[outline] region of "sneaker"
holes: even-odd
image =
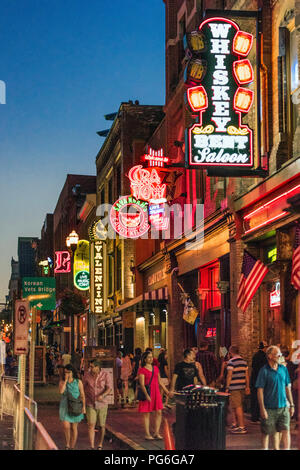
[[[233,429],[232,428],[231,433],[236,434],[245,434],[247,433],[247,429],[244,427],[237,427]]]

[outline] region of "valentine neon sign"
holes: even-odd
[[[149,202],[166,202],[166,184],[162,184],[162,180],[158,174],[157,170],[153,168],[151,169],[146,169],[141,166],[143,165],[137,165],[130,169],[128,176],[130,180],[131,192],[134,197],[139,200],[143,200]]]
[[[253,131],[241,121],[243,115],[249,112],[254,100],[254,92],[246,87],[253,81],[254,77],[252,66],[247,57],[252,47],[253,41],[253,36],[246,32],[241,31],[236,23],[228,19],[216,17],[207,19],[200,24],[198,31],[191,33],[187,36],[187,42],[192,58],[186,69],[187,101],[193,113],[199,113],[199,121],[188,130],[188,164],[195,167],[206,167],[217,166],[249,168],[253,166]]]

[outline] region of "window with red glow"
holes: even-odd
[[[200,276],[199,289],[201,296],[204,307],[205,305],[205,310],[220,308],[221,304],[221,295],[217,287],[217,284],[219,280],[219,261],[217,261],[204,267],[200,268]]]

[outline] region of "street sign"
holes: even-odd
[[[17,355],[24,354],[28,354],[28,336],[29,314],[29,302],[25,300],[16,300],[15,305],[15,315],[14,338],[14,354]]]
[[[35,306],[38,310],[54,310],[56,307],[56,281],[54,277],[27,277],[22,279],[23,298],[34,295],[49,295],[49,297],[44,299],[38,298],[34,300],[30,300],[30,305],[31,307]]]

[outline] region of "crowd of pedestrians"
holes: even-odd
[[[270,436],[273,440],[275,449],[279,448],[281,442],[284,449],[290,449],[290,419],[295,413],[295,405],[297,401],[297,367],[289,358],[289,352],[286,347],[268,346],[266,342],[262,341],[252,359],[250,376],[247,362],[240,354],[238,347],[231,346],[218,361],[213,352],[209,351],[209,343],[204,341],[199,344],[199,349],[194,347],[184,350],[182,360],[175,365],[173,374],[171,374],[168,359],[168,352],[164,349],[160,350],[157,358],[155,358],[152,349],[148,347],[144,352],[138,347],[133,355],[123,348],[118,351],[116,361],[117,400],[120,407],[125,408],[129,406],[137,407],[137,412],[143,416],[144,436],[146,440],[162,439],[161,430],[162,410],[172,408],[174,395],[185,387],[200,385],[214,387],[229,394],[229,401],[227,423],[230,432],[234,434],[246,434],[244,411],[245,396],[249,395],[251,406],[251,421],[261,425],[262,445],[264,449],[268,449]],[[48,350],[47,373],[50,379],[52,371],[59,370],[59,389],[61,396],[59,415],[63,425],[67,450],[75,448],[77,437],[77,425],[83,420],[85,414],[87,419],[90,449],[102,450],[104,439],[109,400],[113,393],[112,379],[106,369],[102,369],[98,358],[89,361],[88,368],[84,373],[84,362],[80,350],[72,355],[67,351],[60,353]],[[95,426],[99,429],[99,439],[95,446]],[[153,413],[154,424],[150,427],[150,417]]]

